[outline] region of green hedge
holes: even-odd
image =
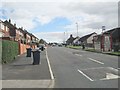
[[[2,61],[2,41],[0,39],[0,65]]]
[[[2,43],[2,63],[7,63],[13,61],[16,56],[18,55],[19,50],[18,46],[19,48],[18,43],[18,42],[11,41],[5,40],[3,40]]]

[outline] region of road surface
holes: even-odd
[[[76,50],[63,47],[51,47],[47,48],[47,50],[48,56],[51,66],[54,76],[55,80],[55,88],[118,88],[118,77],[119,79],[118,72],[119,68],[118,67],[118,58],[117,56],[113,56],[104,54],[89,52],[81,50]]]

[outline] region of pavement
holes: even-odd
[[[51,64],[51,66],[54,76],[55,80],[55,84],[54,87],[57,88],[111,88],[114,90],[113,88],[118,88],[118,78],[120,78],[118,63],[118,56],[113,56],[99,53],[95,53],[81,50],[77,50],[63,47],[49,47],[48,50],[48,54],[49,60]]]
[[[54,81],[51,77],[50,68],[48,64],[49,64],[47,58],[46,51],[42,51],[40,57],[40,64],[38,65],[32,65],[33,61],[33,57],[31,54],[31,57],[26,57],[26,54],[21,55],[16,58],[13,62],[8,64],[2,65],[2,88],[52,88],[54,85]]]

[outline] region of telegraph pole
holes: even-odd
[[[64,34],[64,39],[63,43],[65,44],[65,31]]]

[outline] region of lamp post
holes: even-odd
[[[102,51],[104,51],[104,45],[105,41],[104,43],[104,37],[103,33],[104,33],[106,27],[104,26],[102,26]]]
[[[105,28],[107,27],[103,26],[102,27],[102,35],[104,30],[105,32]]]
[[[65,31],[64,34],[64,38],[63,42],[65,45]]]
[[[66,30],[66,41],[68,38],[68,30]]]
[[[78,35],[78,23],[76,21],[77,33],[77,37]]]

